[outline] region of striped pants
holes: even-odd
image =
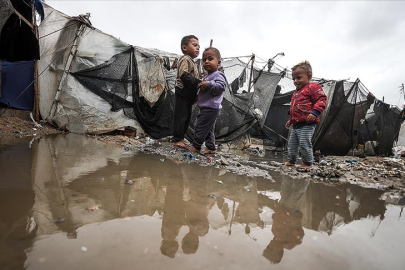
[[[302,160],[304,164],[308,165],[312,165],[313,161],[313,147],[311,141],[313,135],[315,130],[315,125],[304,125],[304,126],[297,128],[292,127],[290,133],[288,145],[288,161],[291,163],[296,163],[297,158],[300,150],[302,156]]]

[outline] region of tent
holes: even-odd
[[[70,17],[44,4],[46,16],[39,27],[41,55],[39,63],[40,104],[40,113],[43,118],[59,127],[75,133],[101,134],[128,126],[132,126],[143,130],[152,137],[157,139],[172,135],[174,100],[174,86],[176,74],[176,61],[179,55],[154,49],[146,49],[130,45],[98,30],[91,25],[88,14],[75,17]],[[267,72],[254,68],[253,73],[252,93],[234,94],[229,89],[225,92],[222,112],[216,124],[216,134],[219,141],[229,141],[243,134],[256,122],[263,123],[280,78],[279,74]],[[224,61],[224,69],[229,82],[240,77],[244,70],[250,71],[242,61],[234,58],[229,62]],[[195,105],[189,134],[191,134],[198,109]]]

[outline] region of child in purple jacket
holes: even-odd
[[[189,149],[190,151],[197,152],[201,152],[201,146],[205,141],[206,150],[203,154],[216,154],[214,129],[216,120],[218,117],[222,107],[221,104],[226,86],[226,79],[224,73],[218,71],[221,61],[221,56],[219,50],[213,47],[210,47],[204,50],[202,59],[203,67],[208,73],[202,82],[198,84],[199,91],[198,96],[198,104],[200,111],[197,117],[197,122],[195,126],[193,142]]]

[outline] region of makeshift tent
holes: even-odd
[[[162,138],[172,134],[174,99],[174,86],[176,74],[175,63],[179,55],[164,52],[154,49],[146,49],[129,45],[96,29],[91,25],[88,14],[75,17],[69,17],[44,4],[46,15],[39,28],[41,49],[41,59],[39,63],[40,81],[40,110],[42,118],[72,132],[96,134],[107,132],[127,126],[141,127],[153,138]],[[219,141],[229,141],[246,132],[257,121],[263,123],[281,75],[253,69],[252,92],[234,95],[227,89],[224,96],[223,109],[216,126],[216,134]],[[234,58],[235,65],[224,62],[225,73],[229,81],[238,78],[245,68],[246,64]],[[196,106],[193,111],[193,120],[198,110]],[[192,132],[194,122],[192,122],[190,131]]]
[[[221,63],[228,82],[228,86],[224,93],[224,98],[222,102],[222,110],[216,122],[215,129],[216,141],[221,142],[227,142],[237,138],[248,131],[256,122],[263,127],[270,105],[276,91],[277,85],[281,78],[281,74],[276,74],[253,68],[252,73],[250,66],[236,57],[225,60]],[[196,104],[193,108],[191,122],[186,134],[188,139],[192,140],[194,126],[198,110]],[[253,73],[251,88],[249,93],[248,77],[246,74]]]
[[[392,152],[392,147],[394,146],[394,142],[398,140],[402,123],[403,121],[402,112],[397,107],[387,104],[380,100],[375,100],[374,104],[367,113],[365,120],[360,127],[361,135],[358,142],[364,143],[370,140],[375,153],[378,155],[390,155]]]
[[[339,81],[335,83],[334,87],[329,89],[328,99],[328,103],[327,107],[323,113],[320,124],[316,128],[313,140],[314,150],[320,150],[322,154],[336,155],[346,155],[357,142],[357,138],[361,119],[364,119],[366,113],[370,106],[374,101],[374,96],[371,95],[361,83],[358,79],[356,82]]]
[[[30,111],[33,110],[34,96],[34,61],[29,61],[11,62],[1,61],[1,82],[0,93],[1,91],[0,100],[0,108],[10,107],[16,109],[26,110]]]
[[[163,55],[172,61],[179,56],[154,49],[150,50],[132,46],[123,42],[92,27],[88,15],[81,15],[77,17],[69,17],[44,4],[46,17],[39,27],[41,46],[41,60],[39,64],[40,80],[40,108],[41,116],[59,127],[75,133],[83,133],[98,134],[108,132],[128,126],[144,129],[148,134],[155,138],[160,138],[171,134],[173,94],[169,90],[174,84],[167,80],[174,81],[175,75],[174,71],[163,70]]]

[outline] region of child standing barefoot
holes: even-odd
[[[293,93],[289,112],[290,118],[285,125],[288,130],[291,126],[290,136],[288,144],[288,161],[283,165],[290,166],[295,166],[299,150],[301,151],[303,164],[298,168],[303,169],[307,169],[311,168],[313,161],[313,148],[311,140],[315,130],[315,128],[319,121],[320,116],[326,106],[327,99],[320,84],[316,82],[310,82],[312,78],[312,68],[308,60],[295,65],[292,69],[292,76],[296,89]]]
[[[199,50],[200,48],[198,38],[193,35],[182,37],[181,44],[181,49],[184,55],[179,59],[175,90],[175,107],[174,112],[173,135],[173,146],[186,147],[188,146],[183,142],[185,134],[189,125],[191,116],[192,108],[196,98],[198,89],[197,86],[200,81],[197,79],[199,75],[197,67],[193,60],[195,58],[199,55]]]
[[[198,96],[198,104],[200,111],[197,117],[197,121],[194,132],[194,136],[192,144],[189,148],[189,151],[200,152],[201,146],[204,142],[207,149],[203,154],[212,154],[216,153],[214,128],[216,120],[218,117],[222,107],[221,104],[226,86],[226,79],[224,73],[218,71],[221,61],[221,56],[219,50],[213,47],[210,47],[204,50],[202,59],[203,67],[208,73],[202,82],[198,84],[199,91]]]

